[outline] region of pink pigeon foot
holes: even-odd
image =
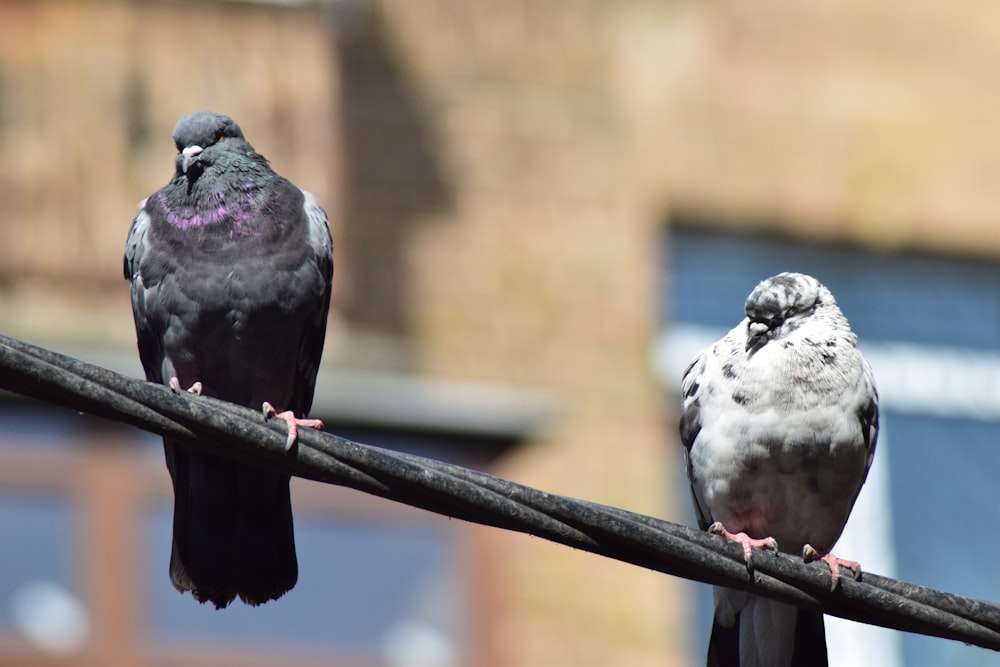
[[[840,580],[841,572],[841,567],[845,568],[851,571],[856,580],[861,570],[859,562],[842,559],[837,557],[831,553],[820,555],[818,551],[807,543],[803,548],[803,560],[808,563],[816,560],[820,560],[826,563],[830,569],[832,577],[831,591],[835,590]]]
[[[771,537],[760,539],[751,538],[745,532],[731,533],[719,522],[715,522],[708,528],[709,532],[740,544],[743,550],[744,556],[748,571],[753,569],[751,560],[753,548],[763,549],[778,552],[778,546],[776,540]]]
[[[200,396],[202,394],[203,386],[201,382],[194,382],[186,391],[189,393]],[[169,388],[175,392],[180,392],[182,389],[178,378],[175,376],[168,381]]]
[[[263,413],[266,420],[272,417],[277,417],[287,422],[288,434],[285,447],[286,451],[290,451],[296,442],[298,431],[298,426],[303,426],[318,429],[322,429],[323,425],[322,421],[317,419],[305,419],[297,418],[292,411],[284,411],[279,413],[270,403],[265,401],[262,406]]]

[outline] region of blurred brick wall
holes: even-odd
[[[326,202],[334,201],[337,176],[336,64],[324,22],[317,22],[315,13],[232,3],[96,2],[55,1],[5,1],[0,4],[0,154],[0,323],[7,332],[45,338],[54,332],[82,339],[133,341],[126,285],[120,272],[124,241],[138,202],[168,181],[173,169],[172,128],[180,114],[209,108],[234,115],[255,147],[271,159],[277,169]]]
[[[369,244],[376,244],[384,211],[403,204],[408,210],[391,230],[407,235],[400,271],[409,304],[394,320],[369,319],[367,325],[403,334],[413,347],[414,364],[426,374],[545,389],[555,393],[561,408],[550,435],[519,450],[498,472],[510,478],[554,492],[587,498],[661,516],[669,510],[664,480],[670,473],[661,398],[650,377],[648,353],[657,318],[654,280],[663,209],[648,206],[633,163],[632,115],[618,100],[619,82],[614,66],[622,38],[621,11],[606,3],[513,2],[472,5],[455,0],[421,3],[400,1],[374,4],[339,18],[344,118],[356,135],[343,141],[360,145],[370,135],[377,167],[345,160],[346,198],[355,197],[359,170],[375,196],[347,226],[368,225]],[[500,580],[489,584],[502,601],[482,639],[501,665],[662,665],[680,660],[683,628],[667,577],[518,535],[483,531],[495,551]],[[354,86],[350,64],[366,67],[365,86]],[[364,55],[378,42],[388,47],[381,61]],[[402,78],[417,96],[393,94]]]
[[[0,330],[42,342],[97,340],[133,345],[126,285],[120,278],[121,251],[136,202],[168,180],[172,166],[171,127],[180,114],[202,107],[231,113],[279,172],[315,193],[330,213],[338,264],[327,362],[547,389],[561,399],[562,411],[546,438],[518,450],[500,473],[543,488],[672,518],[672,418],[650,376],[647,352],[656,328],[656,254],[662,226],[675,206],[718,226],[877,246],[999,256],[1000,238],[994,181],[1000,172],[1000,133],[995,131],[1000,11],[989,3],[807,3],[789,0],[705,3],[412,0],[351,0],[292,8],[240,3],[94,2],[0,2]],[[682,664],[687,608],[677,581],[522,536],[483,530],[499,561],[501,608],[489,610],[488,651],[510,665]]]
[[[649,203],[634,163],[640,158],[632,108],[622,103],[619,52],[629,33],[612,4],[353,2],[294,9],[232,3],[131,3],[50,1],[0,4],[0,198],[0,330],[46,344],[116,341],[128,350],[134,343],[120,255],[136,202],[167,181],[173,164],[172,127],[178,115],[202,107],[230,113],[279,172],[316,194],[331,216],[337,264],[335,306],[325,361],[549,390],[561,405],[550,435],[524,446],[499,472],[523,483],[662,516],[671,511],[663,481],[671,474],[659,396],[646,357],[655,328],[657,240],[665,209]],[[667,577],[528,537],[482,529],[499,580],[482,583],[498,595],[479,643],[501,665],[675,665],[685,627],[669,592],[678,586]]]
[[[671,155],[668,182],[676,203],[720,219],[727,227],[775,231],[819,240],[856,243],[890,250],[908,248],[992,257],[1000,257],[1000,211],[996,195],[1000,169],[1000,89],[994,84],[1000,74],[1000,5],[980,0],[960,3],[864,2],[827,3],[766,0],[750,4],[729,0],[719,3],[674,3],[659,25],[668,56],[671,131],[665,150]]]
[[[617,6],[607,3],[512,2],[478,6],[456,0],[431,3],[387,2],[382,19],[398,38],[400,58],[422,90],[439,138],[441,167],[452,190],[453,209],[438,215],[415,236],[411,254],[415,302],[413,333],[419,343],[423,369],[432,373],[545,388],[557,394],[563,409],[549,438],[521,449],[500,473],[548,490],[662,515],[668,509],[664,481],[669,471],[659,396],[651,381],[647,354],[657,318],[654,279],[662,211],[645,209],[632,175],[630,117],[617,98],[618,83],[612,70],[619,44]],[[501,594],[506,602],[491,639],[504,665],[667,665],[678,652],[667,577],[518,536],[496,535],[492,538],[504,555]]]

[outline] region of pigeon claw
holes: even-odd
[[[187,392],[198,396],[202,395],[203,386],[201,382],[195,382],[186,390]],[[168,385],[171,390],[175,392],[179,392],[182,391],[179,379],[175,376],[168,381]]]
[[[778,546],[776,541],[773,537],[769,537],[761,539],[751,538],[745,532],[731,533],[719,522],[715,522],[708,528],[709,532],[735,542],[741,545],[748,572],[753,572],[752,555],[752,550],[755,548],[778,552]]]
[[[270,403],[265,401],[262,406],[262,410],[264,415],[265,420],[275,417],[279,418],[285,421],[287,425],[288,431],[285,447],[285,451],[291,451],[295,444],[298,434],[298,427],[301,426],[318,429],[323,429],[323,421],[316,419],[307,419],[297,418],[292,411],[288,411],[278,412]]]
[[[808,544],[803,547],[803,560],[808,563],[813,561],[820,560],[827,564],[831,572],[832,578],[830,591],[835,591],[840,581],[841,573],[841,568],[845,568],[851,571],[853,578],[857,579],[861,570],[859,562],[842,559],[831,553],[821,555],[815,548]]]

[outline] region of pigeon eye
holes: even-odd
[[[221,133],[217,135],[216,139],[216,143],[220,143],[224,141],[226,137],[225,136],[225,135]]]

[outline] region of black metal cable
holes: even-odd
[[[260,412],[207,397],[197,397],[119,374],[9,337],[0,336],[0,387],[73,409],[128,423],[157,434],[186,439],[193,444],[248,463],[285,470],[300,477],[348,487],[444,515],[532,535],[658,571],[711,584],[729,586],[861,622],[960,641],[1000,651],[1000,606],[866,573],[859,582],[845,576],[835,591],[830,590],[830,572],[824,565],[772,553],[754,552],[752,573],[747,570],[740,547],[713,535],[654,518],[595,503],[556,495],[459,466],[361,444],[309,429],[300,430],[298,444],[291,452],[285,450],[285,426],[279,419],[265,422]]]

